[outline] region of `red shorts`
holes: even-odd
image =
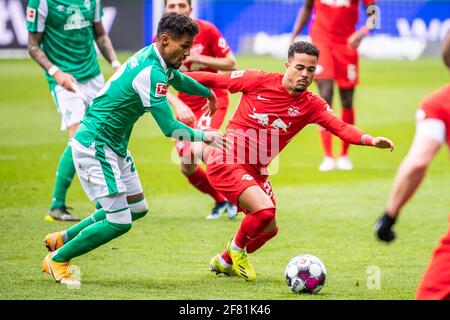
[[[335,79],[340,89],[350,89],[355,87],[358,83],[359,78],[358,63],[358,54],[357,50],[352,49],[345,44],[333,43],[327,41],[313,40],[313,44],[319,49],[319,59],[316,71],[315,78],[316,80],[323,79]]]
[[[229,101],[227,93],[226,95],[217,95],[217,102],[218,108],[211,118],[211,116],[205,116],[204,111],[198,108],[194,113],[197,120],[193,123],[187,125],[193,128],[201,130],[207,130],[212,129],[219,130],[222,125],[226,115],[228,108],[228,103]],[[191,154],[191,145],[189,141],[176,141],[176,148],[179,156],[187,156]]]
[[[275,197],[269,180],[269,176],[259,174],[257,170],[252,166],[241,164],[211,164],[207,166],[207,175],[211,185],[231,202],[237,206],[240,211],[246,211],[239,207],[239,197],[243,191],[252,186],[259,186],[271,199],[274,205],[276,205]]]
[[[432,258],[419,285],[416,296],[416,299],[421,300],[450,300],[450,227],[447,234],[442,237],[440,243],[436,249],[434,250]],[[450,214],[449,216],[449,224],[450,222]]]

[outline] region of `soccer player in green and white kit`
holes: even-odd
[[[56,281],[67,284],[80,284],[70,272],[70,260],[114,239],[127,232],[131,227],[132,221],[143,217],[147,212],[148,208],[137,173],[127,147],[133,126],[140,116],[149,111],[163,132],[165,136],[183,140],[202,141],[213,146],[223,147],[225,143],[222,134],[213,131],[205,132],[193,129],[176,120],[167,101],[166,95],[168,85],[173,85],[176,90],[192,95],[199,95],[207,98],[210,112],[215,113],[217,100],[212,91],[177,70],[189,54],[195,36],[198,32],[198,26],[188,17],[174,13],[170,13],[163,16],[158,26],[156,43],[142,49],[126,61],[92,101],[73,140],[72,149],[75,167],[83,188],[91,200],[96,199],[103,207],[76,225],[64,231],[50,234],[45,237],[44,243],[51,252],[45,257],[42,265],[43,271],[53,276]]]
[[[30,55],[44,70],[53,98],[62,117],[61,130],[68,130],[69,138],[69,143],[61,156],[58,166],[50,210],[46,218],[51,220],[74,221],[80,220],[67,210],[66,203],[66,194],[75,173],[70,141],[74,135],[85,112],[86,107],[105,83],[97,59],[97,54],[94,47],[94,40],[103,55],[115,71],[121,66],[117,58],[110,39],[105,30],[101,21],[102,11],[100,0],[29,0],[27,11],[27,28],[29,32],[28,49]]]

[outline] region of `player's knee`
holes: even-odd
[[[114,233],[116,237],[121,235],[127,232],[131,229],[132,226],[131,211],[127,208],[123,210],[118,212],[114,212],[106,213],[106,219]]]
[[[139,201],[134,203],[129,204],[129,206],[131,213],[132,217],[132,221],[142,218],[148,213],[149,209],[148,204],[145,198],[143,198]]]
[[[256,213],[261,221],[262,221],[268,225],[275,219],[276,209],[274,208],[267,208],[262,210],[261,210]]]
[[[131,220],[130,223],[115,223],[108,221],[112,230],[114,230],[115,235],[118,236],[119,236],[126,233],[131,229],[132,225]]]

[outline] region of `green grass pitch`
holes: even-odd
[[[230,221],[226,217],[213,221],[204,220],[213,204],[211,199],[192,188],[171,160],[173,142],[163,136],[150,116],[143,117],[135,127],[130,145],[151,211],[143,220],[136,222],[128,234],[84,256],[75,259],[73,263],[81,268],[81,289],[73,290],[57,284],[41,271],[41,262],[46,253],[41,241],[45,234],[67,228],[71,223],[45,222],[43,218],[48,209],[57,162],[67,142],[66,132],[59,132],[60,118],[52,101],[42,72],[32,60],[0,60],[0,288],[0,299],[323,299],[412,299],[424,269],[439,238],[447,228],[447,217],[450,206],[450,178],[448,150],[441,151],[433,162],[421,188],[404,210],[397,226],[398,239],[390,246],[375,241],[371,226],[383,209],[397,167],[409,148],[414,132],[415,110],[424,96],[448,82],[448,73],[438,58],[413,61],[361,61],[361,82],[355,97],[357,125],[372,134],[387,136],[397,144],[394,152],[354,146],[350,150],[354,165],[354,171],[323,173],[316,171],[322,156],[317,127],[309,126],[297,136],[280,156],[278,172],[270,178],[278,201],[277,219],[280,229],[278,236],[251,257],[257,273],[257,280],[250,284],[238,278],[217,277],[208,270],[209,258],[223,250],[227,241],[236,231],[244,215]],[[294,295],[289,291],[284,279],[284,268],[290,259],[299,253],[311,253],[321,258],[329,271],[326,284],[318,295]],[[68,204],[74,207],[77,215],[85,217],[93,211],[94,204],[89,202],[76,177],[68,194]],[[252,68],[283,72],[283,60],[267,57],[239,56],[239,69]],[[368,287],[373,266],[379,268],[381,277],[379,289]],[[228,118],[237,106],[239,95],[232,95]],[[112,73],[103,61],[102,66],[107,76]],[[335,108],[339,114],[339,99],[335,93]],[[335,152],[340,146],[335,138]]]

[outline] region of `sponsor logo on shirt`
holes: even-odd
[[[220,37],[218,41],[218,47],[224,49],[228,48],[227,47],[227,43],[226,40],[222,37]]]
[[[65,25],[64,24],[64,29],[65,31],[82,29],[90,26],[91,25],[91,21],[85,20],[80,8],[76,5],[72,5],[67,8],[66,12],[72,15],[68,17],[68,18]]]
[[[91,4],[90,0],[86,0],[84,1],[84,5],[88,11],[89,10],[91,9]]]
[[[297,108],[299,107],[292,106],[288,108],[288,115],[294,117],[299,115],[300,113],[299,109]]]
[[[162,96],[166,96],[167,92],[167,84],[163,83],[157,83],[156,85],[156,89],[155,96],[158,97]]]
[[[30,22],[35,22],[36,16],[36,9],[28,7],[27,8],[27,20]]]
[[[263,96],[259,95],[257,97],[258,100],[269,101],[270,101],[270,99],[262,97]]]
[[[257,120],[259,124],[260,124],[264,127],[268,128],[279,129],[284,130],[282,131],[287,132],[287,129],[290,127],[291,123],[287,124],[277,115],[275,114],[257,113],[255,108],[254,107],[253,114],[248,115],[249,117]],[[269,123],[272,118],[273,120],[269,126]]]
[[[250,174],[244,174],[241,179],[241,180],[245,180],[250,181],[254,179]]]

